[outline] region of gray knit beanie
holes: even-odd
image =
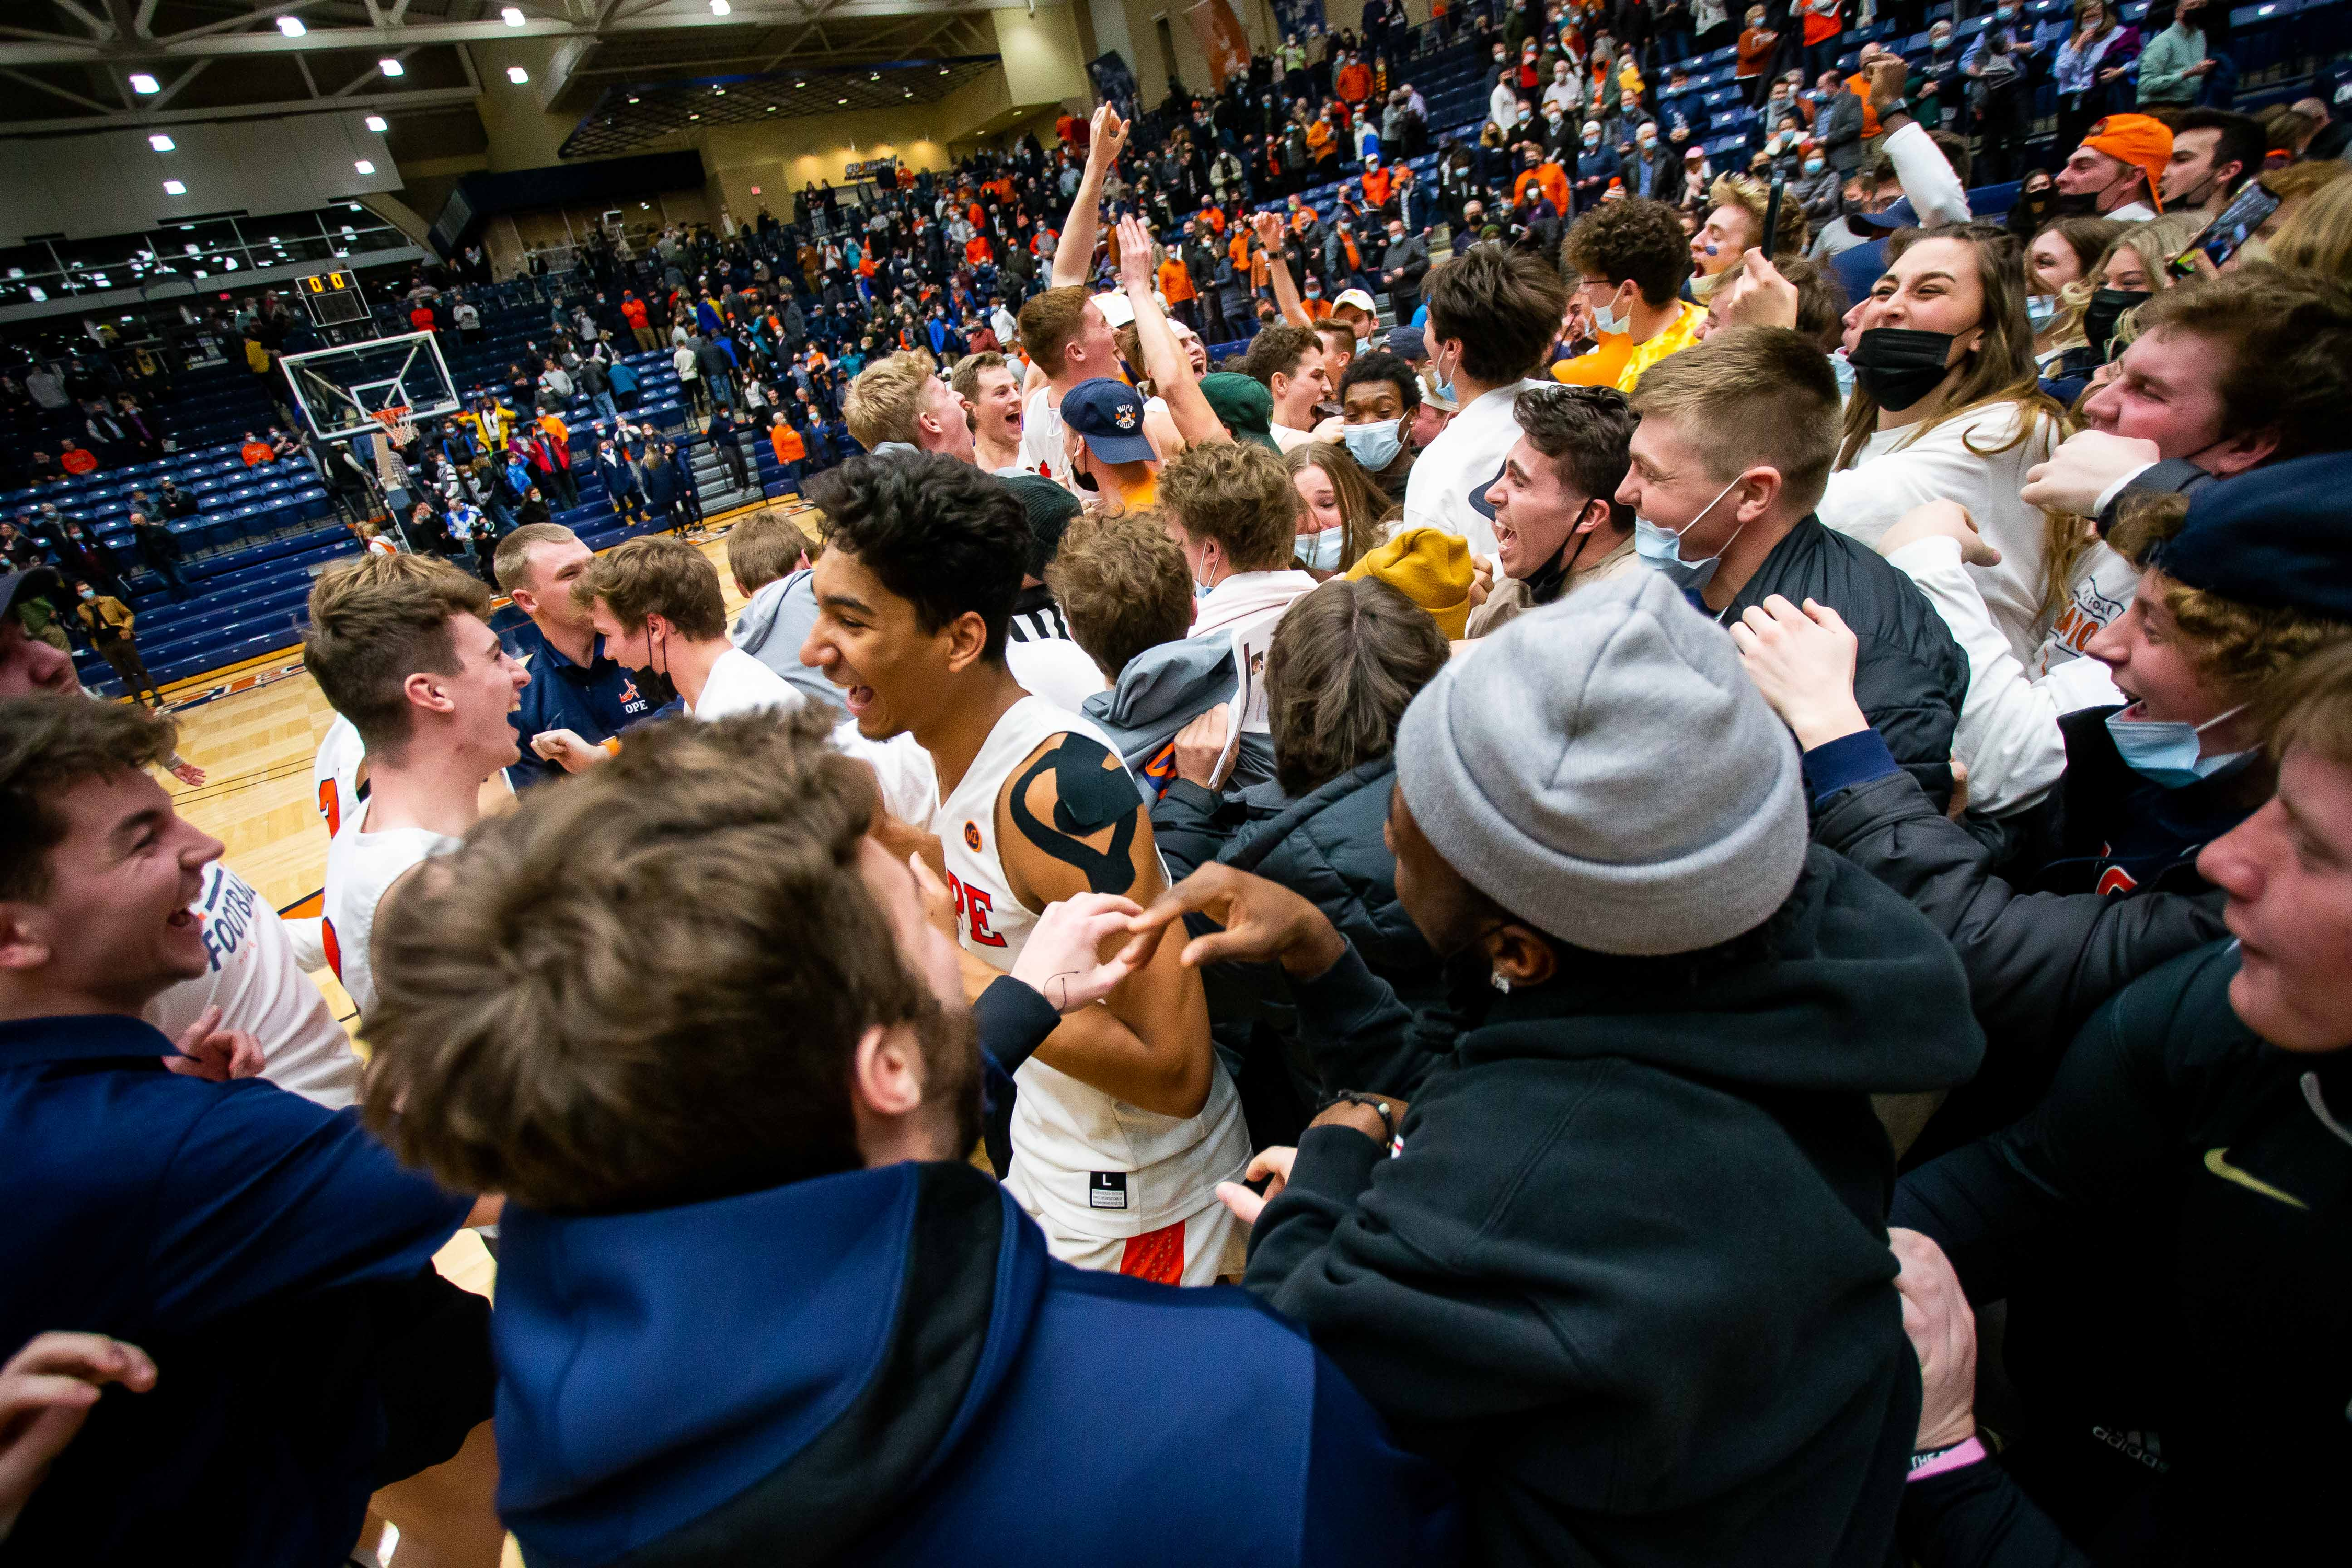
[[[1627,955],[1669,954],[1710,947],[1761,924],[1794,889],[1807,851],[1808,824],[1796,744],[1744,673],[1728,635],[1695,610],[1664,575],[1643,570],[1586,587],[1545,608],[1523,615],[1448,666],[1412,701],[1396,737],[1397,780],[1418,827],[1444,859],[1479,890],[1542,931],[1588,950]]]

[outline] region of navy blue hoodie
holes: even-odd
[[[532,1564],[815,1563],[1003,1564],[1385,1564],[1451,1563],[1459,1553],[1450,1489],[1435,1468],[1393,1447],[1374,1412],[1301,1333],[1236,1289],[1180,1289],[1071,1268],[1048,1258],[1042,1235],[988,1176],[962,1163],[897,1163],[661,1211],[571,1218],[509,1207],[502,1227],[498,1310],[499,1511]]]

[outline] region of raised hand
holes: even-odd
[[[1835,610],[1808,598],[1801,610],[1782,595],[1773,594],[1728,627],[1751,680],[1806,750],[1869,727],[1853,694],[1858,640]]]

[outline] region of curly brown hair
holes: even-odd
[[[1279,570],[1292,558],[1299,501],[1282,458],[1255,443],[1214,442],[1192,447],[1169,462],[1160,472],[1158,500],[1191,537],[1217,541],[1238,572]]]
[[[1561,244],[1560,266],[1564,279],[1590,274],[1605,279],[1613,287],[1633,279],[1644,302],[1654,309],[1664,307],[1677,297],[1693,270],[1690,246],[1675,209],[1662,202],[1642,198],[1598,204],[1578,218]]]
[[[1112,682],[1136,654],[1188,635],[1192,615],[1192,586],[1181,550],[1168,534],[1158,509],[1144,509],[1132,513],[1080,516],[1068,525],[1054,560],[1046,567],[1044,579],[1068,620],[1074,639]]]

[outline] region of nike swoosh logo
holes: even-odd
[[[2226,1159],[2227,1146],[2210,1149],[2204,1158],[2205,1168],[2217,1176],[2264,1196],[2307,1212],[2310,1206],[2299,1198],[2230,1163]]]

